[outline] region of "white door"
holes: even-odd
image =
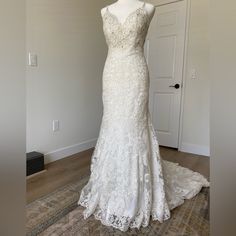
[[[150,74],[150,90],[149,107],[153,124],[157,134],[158,140],[160,145],[177,148],[178,146],[178,141],[180,120],[182,81],[184,58],[185,30],[186,20],[186,0],[160,6],[157,6],[155,14],[152,20],[146,40],[145,51]]]

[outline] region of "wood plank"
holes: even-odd
[[[62,159],[48,164],[45,167],[46,171],[37,175],[27,178],[27,191],[26,198],[27,204],[55,190],[60,187],[77,180],[90,171],[90,166],[91,158],[94,148],[82,152]],[[160,152],[163,159],[179,163],[179,164],[192,170],[201,173],[209,179],[209,157],[206,157],[187,153],[179,152],[175,149],[160,147]]]

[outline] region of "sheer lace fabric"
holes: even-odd
[[[114,227],[124,231],[134,227],[138,228],[148,226],[150,218],[162,222],[170,217],[170,210],[183,203],[184,199],[190,198],[196,195],[203,186],[209,186],[209,182],[201,175],[177,164],[162,160],[160,156],[157,138],[153,127],[148,108],[149,88],[149,74],[143,48],[150,21],[144,6],[129,14],[124,23],[120,23],[116,16],[107,10],[103,16],[103,28],[108,48],[108,53],[103,72],[103,115],[98,140],[92,158],[90,179],[82,190],[78,204],[85,206],[84,218],[88,218],[92,214],[105,225]]]

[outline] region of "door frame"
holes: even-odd
[[[182,84],[181,103],[180,108],[180,117],[179,124],[178,151],[182,151],[181,150],[183,135],[183,126],[184,110],[185,92],[186,88],[187,72],[187,61],[188,51],[189,39],[190,21],[191,4],[191,0],[184,0],[186,5],[186,10],[185,29],[185,33],[184,52],[184,59],[183,63]]]
[[[156,8],[157,7],[164,5],[171,4],[177,2],[184,1],[186,5],[186,11],[185,26],[185,30],[184,49],[183,63],[182,74],[182,83],[181,85],[182,89],[181,94],[180,111],[179,124],[178,143],[178,148],[177,146],[178,151],[181,151],[182,142],[183,130],[183,123],[184,111],[185,91],[186,87],[185,87],[187,76],[187,58],[188,52],[189,36],[190,20],[191,0],[150,0],[149,2],[153,4]]]

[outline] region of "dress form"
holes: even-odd
[[[130,14],[137,9],[143,6],[144,2],[137,0],[119,0],[112,4],[107,7],[104,7],[101,11],[102,16],[108,8],[111,13],[115,15],[122,24],[129,15]],[[151,20],[155,12],[155,8],[152,4],[148,3],[145,3],[145,7],[144,5],[146,11],[149,16],[150,21]]]

